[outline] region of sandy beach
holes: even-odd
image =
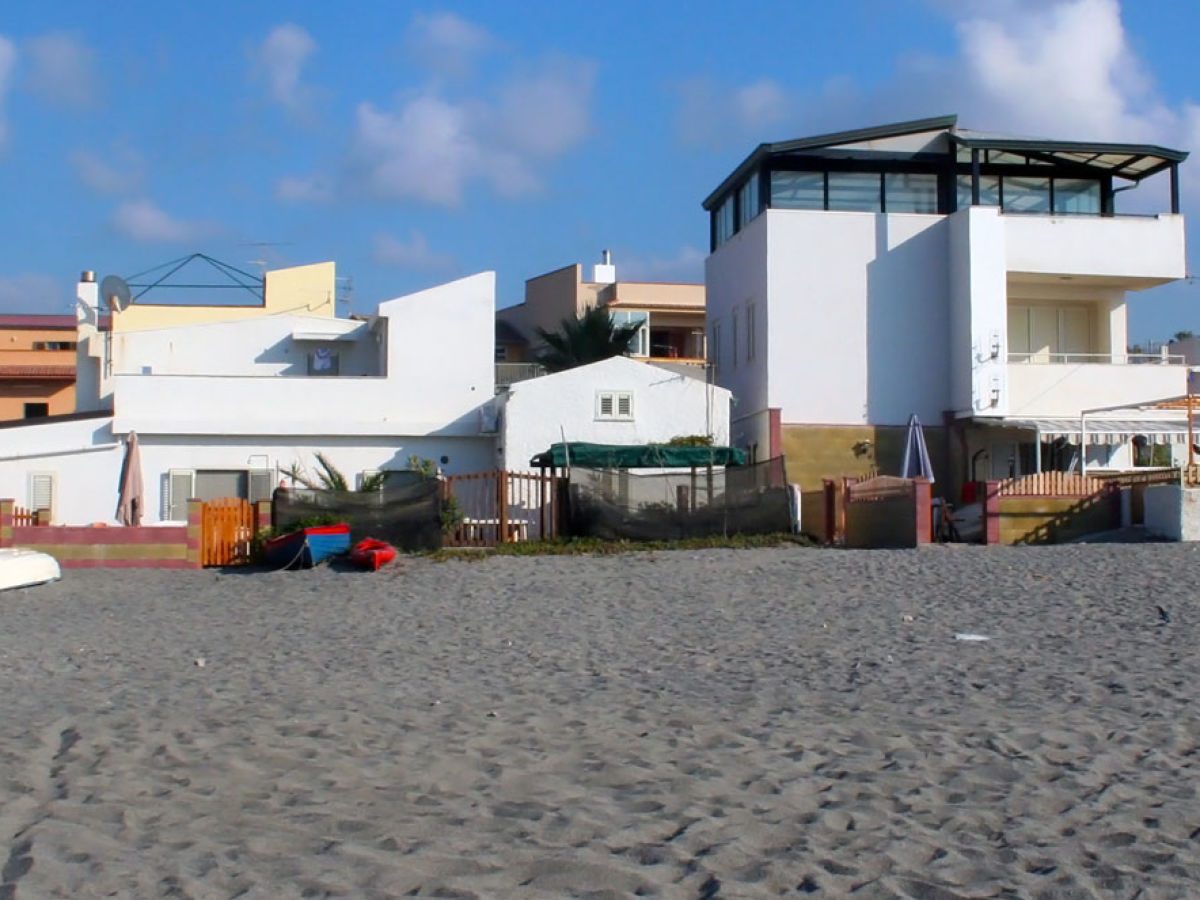
[[[419,558],[377,573],[70,572],[57,584],[0,595],[0,900],[47,898],[574,897],[1135,898],[1200,896],[1200,548],[1182,544],[1090,545],[1043,548],[930,548],[917,551],[717,550],[439,562]]]

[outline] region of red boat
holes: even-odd
[[[395,558],[397,552],[395,548],[383,541],[367,538],[354,545],[349,554],[349,558],[352,564],[367,570],[374,571]]]

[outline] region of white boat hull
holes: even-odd
[[[0,548],[0,590],[30,586],[56,580],[62,576],[59,564],[54,557],[48,554],[23,548]]]

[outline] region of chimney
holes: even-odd
[[[602,262],[593,267],[593,277],[592,282],[600,284],[612,284],[616,282],[616,273],[615,266],[611,262],[611,252],[606,249],[602,251]]]

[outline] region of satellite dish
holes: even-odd
[[[130,287],[123,278],[115,275],[108,275],[103,278],[100,287],[100,293],[102,298],[107,301],[111,309],[115,312],[121,312],[130,304],[132,297]]]

